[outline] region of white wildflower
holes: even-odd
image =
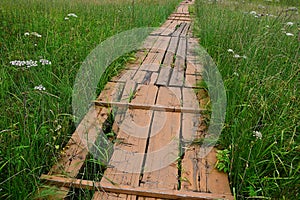
[[[55,131],[59,131],[62,127],[61,125],[58,125],[56,129],[55,130]]]
[[[293,26],[295,24],[292,22],[287,22],[286,25],[289,26]]]
[[[248,14],[254,15],[258,14],[254,11],[252,11]]]
[[[233,75],[238,77],[240,75],[236,72],[234,72]]]
[[[32,35],[40,38],[41,37],[43,36],[36,32],[31,32],[31,36]]]
[[[25,32],[24,35],[25,36],[29,36],[31,34],[29,32]]]
[[[69,18],[67,17],[63,18],[66,20],[69,20]]]
[[[232,57],[236,58],[240,58],[241,56],[237,54],[236,54]]]
[[[253,131],[253,136],[257,138],[255,139],[262,139],[262,133],[258,131]]]
[[[287,36],[294,36],[294,34],[292,33],[286,33]]]
[[[51,65],[51,61],[44,59],[40,59],[39,62],[43,65]]]
[[[235,52],[231,49],[226,50],[231,53],[233,53]]]
[[[66,16],[70,17],[74,17],[77,18],[78,16],[74,13],[70,13]]]
[[[42,85],[37,85],[39,86],[35,86],[34,89],[37,90],[41,91],[45,91],[47,89]]]
[[[26,67],[29,68],[33,66],[38,66],[37,61],[29,60],[30,61],[26,61]]]
[[[10,64],[14,66],[20,66],[18,67],[26,66],[24,67],[29,68],[33,66],[37,66],[37,64],[38,66],[37,61],[30,60],[26,61],[14,60],[15,61],[10,61]]]

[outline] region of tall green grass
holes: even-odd
[[[70,1],[54,0],[50,1],[40,0],[20,0],[16,1],[2,0],[0,4],[0,103],[1,114],[0,123],[0,199],[31,199],[37,188],[40,184],[39,177],[41,173],[46,173],[55,161],[74,128],[71,104],[72,87],[77,71],[88,54],[99,44],[107,38],[123,31],[138,27],[158,27],[175,8],[179,1],[175,0],[160,1],[156,0],[78,0]],[[106,73],[99,87],[103,87],[106,81],[119,70],[132,55],[129,54],[115,61]],[[9,61],[20,60],[37,60],[45,59],[51,61],[51,65],[43,65],[38,62],[38,66],[34,66],[29,68],[11,65]],[[40,84],[46,89],[41,91],[33,89]],[[41,37],[33,36],[31,32],[37,32]],[[70,13],[74,13],[78,17],[66,16]],[[26,36],[27,31],[30,35]]]
[[[299,27],[299,13],[291,11],[286,12],[287,2],[280,6],[280,2],[274,2],[258,1],[255,5],[254,1],[239,2],[227,1],[215,2],[198,0],[194,9],[196,16],[194,30],[195,34],[200,38],[200,44],[205,47],[216,63],[222,75],[227,93],[228,101],[225,125],[219,143],[220,147],[229,153],[229,159],[225,160],[225,170],[229,171],[230,185],[238,200],[247,198],[254,199],[300,199],[300,101],[299,96],[300,80],[299,53],[300,41],[298,37]],[[289,1],[296,4],[288,4],[288,6],[297,6],[298,1]],[[256,17],[251,11],[265,15]],[[235,53],[242,57],[234,58]],[[292,26],[286,22],[293,22]],[[232,49],[234,53],[228,51]]]

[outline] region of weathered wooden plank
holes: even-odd
[[[144,51],[148,52],[153,46],[157,41],[158,40],[158,36],[154,35],[149,35],[142,44],[142,49],[143,47]]]
[[[163,22],[163,25],[156,30],[150,33],[152,34],[149,35],[155,36],[159,35],[163,35],[164,31],[170,28],[168,27],[174,22],[171,20],[166,20],[164,24]]]
[[[135,75],[133,79],[133,81],[135,81],[137,83],[142,83],[144,79],[147,74],[147,71],[138,70]]]
[[[156,83],[156,85],[163,86],[167,86],[170,78],[171,71],[171,67],[161,67],[158,77],[158,79]]]
[[[196,75],[194,75],[186,74],[185,81],[184,85],[186,86],[184,87],[195,87],[196,85]]]
[[[117,76],[113,77],[111,81],[114,82],[126,82],[127,80],[131,80],[135,74],[136,72],[135,68],[134,70],[124,70]]]
[[[190,24],[188,21],[185,26],[180,35],[180,37],[187,37],[187,34],[190,28]]]
[[[163,36],[171,36],[172,34],[176,29],[176,27],[181,23],[176,20],[172,20],[174,19],[170,20],[167,21],[171,21],[170,25],[166,28],[168,29],[163,30],[165,31],[160,34]]]
[[[172,67],[173,67],[174,63],[173,64],[174,60],[174,57],[176,53],[179,40],[179,37],[172,37],[170,43],[166,52],[165,57],[163,61],[163,66]]]
[[[131,101],[130,100],[135,92],[137,86],[136,82],[129,79],[125,84],[120,99],[120,103],[126,104]],[[93,196],[93,200],[98,200],[102,199],[111,200],[130,199],[135,197],[130,196],[132,195],[123,194],[105,193],[107,192],[96,191],[94,195]],[[116,133],[120,132],[119,131],[119,127],[123,120],[124,120],[127,109],[127,107],[121,107],[121,108],[115,105],[111,105],[106,107],[113,107],[116,112],[115,115],[115,121],[113,125],[112,130]]]
[[[93,101],[94,104],[101,107],[116,107],[120,108],[139,109],[143,110],[162,111],[166,112],[183,113],[200,113],[204,111],[203,109],[188,108],[176,106],[172,106],[156,105],[139,104],[133,103],[113,102],[99,101]]]
[[[174,37],[178,37],[181,33],[185,27],[186,25],[186,23],[182,22],[184,23],[180,23],[179,28],[178,26],[174,32],[173,32],[172,36]]]
[[[152,72],[149,83],[150,85],[154,85],[157,81],[158,77],[158,73],[156,72]]]
[[[191,191],[209,192],[219,194],[223,194],[230,195],[229,183],[226,174],[219,172],[214,168],[216,161],[216,153],[214,148],[210,153],[211,148],[201,147],[203,141],[205,137],[204,132],[203,125],[201,122],[201,118],[202,118],[200,114],[187,114],[183,113],[182,130],[182,137],[185,142],[185,153],[184,157],[182,161],[182,172],[181,176],[183,181],[181,182],[182,190],[187,191]],[[199,109],[199,105],[197,97],[193,90],[189,88],[183,88],[183,106],[194,107],[195,109]],[[207,154],[206,158],[204,156]]]
[[[141,186],[147,188],[163,188],[168,189],[177,190],[178,184],[178,178],[177,160],[179,153],[179,137],[181,124],[180,119],[181,113],[161,112],[155,112],[152,123],[149,142],[148,149],[146,156],[143,177],[141,181]],[[157,100],[157,105],[180,107],[181,92],[179,88],[174,88],[160,87]]]
[[[193,21],[189,18],[185,17],[168,17],[168,20],[171,20],[181,22],[190,22]]]
[[[194,199],[201,200],[224,199],[233,199],[229,196],[228,198],[226,195],[216,195],[207,193],[189,192],[180,192],[175,190],[157,189],[147,189],[140,187],[125,186],[120,187],[116,186],[107,186],[97,182],[86,180],[77,179],[71,178],[67,178],[56,176],[42,175],[40,178],[50,183],[60,186],[72,187],[91,190],[95,189],[102,190],[113,193],[117,193],[142,196],[147,197],[151,197],[167,199],[189,199],[193,200]]]
[[[176,57],[174,66],[170,81],[169,85],[172,86],[183,86],[184,80],[185,59],[186,55],[186,38],[181,37],[179,41],[179,45],[176,53]]]
[[[58,162],[51,168],[48,174],[50,175],[57,174],[63,174],[69,177],[76,177],[84,163],[85,159],[89,152],[87,146],[95,142],[102,127],[103,122],[107,119],[109,110],[106,108],[99,108],[92,106],[88,112],[82,120],[73,134],[71,138],[65,147]],[[119,94],[118,87],[119,84],[109,82],[104,89],[97,99],[100,100],[107,100],[109,101],[116,100]],[[69,188],[62,187],[58,193],[52,197],[49,197],[49,199],[57,199],[64,198],[68,194]]]
[[[155,53],[151,52],[148,55],[148,56],[144,61],[142,65],[140,66],[140,70],[156,72],[158,71],[161,64],[162,60],[164,56],[164,52],[159,52]]]
[[[148,134],[148,132],[150,125],[151,116],[153,111],[137,110],[131,110],[129,109],[126,113],[125,118],[122,123],[119,127],[119,131],[117,135],[117,140],[121,142],[116,143],[114,148],[114,152],[108,166],[112,166],[105,171],[104,176],[101,181],[101,184],[107,186],[113,186],[112,182],[118,185],[123,185],[138,186],[139,182],[139,174],[142,170],[143,154],[145,150],[146,146],[146,137],[141,134]],[[144,85],[140,85],[136,91],[137,91],[131,103],[154,104],[156,96],[157,90],[157,86]],[[125,196],[121,197],[125,199]]]
[[[171,38],[170,37],[166,37],[164,36],[162,37],[158,37],[157,41],[154,44],[150,51],[150,52],[155,53],[161,52],[165,52],[169,44]]]

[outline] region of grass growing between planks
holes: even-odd
[[[0,199],[31,199],[37,188],[40,184],[39,177],[41,173],[46,173],[55,161],[74,128],[71,104],[72,87],[77,71],[88,54],[99,44],[107,38],[123,31],[138,27],[158,27],[174,9],[179,2],[178,0],[168,0],[164,1],[152,0],[83,0],[67,1],[55,0],[51,1],[39,0],[22,0],[18,1],[2,0],[0,6],[0,103],[1,114],[0,124]],[[98,89],[101,89],[109,78],[117,73],[128,60],[132,59],[133,55],[129,54],[115,61],[101,79]]]
[[[236,1],[210,1],[198,0],[193,10],[196,16],[194,30],[195,35],[200,38],[200,44],[205,47],[216,63],[222,75],[227,93],[227,104],[226,120],[219,144],[224,151],[219,153],[219,168],[229,172],[231,186],[237,199],[300,199],[300,97],[299,92],[300,84],[299,51],[300,41],[298,37],[300,25],[298,12],[293,7],[299,6],[299,1],[254,1],[244,1],[244,3]]]

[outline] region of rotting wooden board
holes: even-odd
[[[174,61],[174,57],[176,53],[177,48],[179,39],[179,37],[172,37],[170,41],[170,43],[166,52],[165,55],[163,62],[162,67],[170,67],[172,66]]]
[[[48,174],[50,175],[57,174],[62,174],[69,177],[76,177],[84,163],[85,159],[89,152],[87,148],[86,140],[92,143],[96,141],[99,131],[102,127],[103,122],[107,119],[108,108],[104,108],[94,107],[92,106],[88,112],[82,120],[61,154],[61,156],[57,163],[51,168]],[[116,100],[118,93],[118,84],[114,83],[108,83],[105,88],[101,94],[98,98],[98,100],[106,100],[110,101],[112,100]],[[48,198],[49,199],[61,199],[67,196],[69,189],[64,187],[59,188],[60,192]]]
[[[177,29],[173,32],[172,36],[174,37],[178,37],[181,33],[185,27],[186,25],[186,23],[182,22],[184,23],[181,23]]]
[[[232,197],[224,195],[216,195],[208,193],[192,192],[186,192],[173,190],[159,189],[146,189],[139,187],[124,186],[120,187],[116,186],[105,186],[100,183],[102,182],[97,182],[86,180],[77,179],[71,178],[67,178],[56,176],[42,175],[40,178],[52,184],[59,186],[63,185],[68,187],[72,187],[85,189],[92,190],[96,188],[98,191],[103,190],[111,193],[115,193],[126,194],[133,196],[137,195],[139,196],[159,198],[167,199],[171,199],[202,200],[225,199],[232,199]]]
[[[101,183],[105,186],[112,185],[112,182],[118,185],[129,185],[137,187],[139,183],[139,174],[142,169],[142,156],[138,155],[145,153],[146,143],[146,136],[143,138],[139,138],[133,135],[137,133],[142,134],[147,134],[150,127],[150,122],[153,111],[137,110],[128,110],[125,118],[123,122],[118,129],[120,129],[117,135],[117,140],[121,141],[115,144],[115,150],[110,161],[110,165],[115,167],[109,168],[105,171],[104,176],[106,178],[102,178]],[[154,104],[156,98],[157,92],[157,87],[148,85],[142,85],[138,87],[135,97],[132,102],[135,103]],[[125,199],[125,196],[121,197]],[[132,198],[127,196],[126,198]],[[142,130],[144,132],[139,132]]]
[[[158,81],[157,79],[156,85],[163,86],[167,86],[168,84],[171,72],[171,67],[161,67],[160,72],[158,76]]]
[[[165,52],[169,44],[170,38],[171,37],[158,37],[157,41],[154,44],[150,51],[150,52],[155,53],[161,52]]]
[[[156,111],[155,110],[151,128],[149,143],[147,153],[145,159],[145,163],[143,177],[140,186],[147,188],[164,188],[166,189],[177,190],[178,184],[178,170],[176,161],[178,157],[179,153],[179,140],[180,128],[181,126],[180,121],[181,113],[176,113]],[[160,87],[157,100],[157,105],[180,107],[181,92],[179,88],[174,88]]]
[[[167,29],[163,30],[165,31],[161,33],[161,36],[170,36],[176,29],[176,28],[180,23],[180,22],[176,20],[171,19],[167,21],[170,21],[170,24]]]
[[[186,55],[186,38],[181,37],[179,41],[179,45],[176,53],[176,57],[172,74],[169,85],[172,86],[183,86],[184,80],[185,59]]]
[[[190,24],[188,21],[185,26],[180,35],[182,37],[187,37],[187,34],[190,28]]]
[[[191,19],[184,17],[170,17],[167,19],[176,21],[181,22],[191,22]]]
[[[182,170],[183,168],[182,176],[186,181],[182,183],[182,191],[195,191],[211,193],[221,195],[231,196],[231,192],[229,186],[227,175],[225,173],[217,171],[214,167],[216,163],[216,149],[214,148],[209,152],[207,152],[207,156],[203,158],[200,152],[205,151],[204,147],[193,145],[186,149],[184,158],[182,161]]]
[[[214,168],[216,161],[216,151],[214,147],[213,149],[209,148],[201,147],[201,142],[205,137],[202,131],[199,131],[201,123],[200,120],[202,116],[195,114],[187,114],[183,113],[182,126],[182,133],[183,141],[185,141],[185,152],[184,157],[182,161],[182,181],[181,186],[183,191],[190,191],[209,192],[217,194],[231,195],[227,175],[221,172],[219,172]],[[199,107],[197,98],[193,90],[189,88],[184,88],[182,92],[183,92],[183,106],[192,107],[198,109]],[[198,139],[196,144],[191,144],[193,139]]]

